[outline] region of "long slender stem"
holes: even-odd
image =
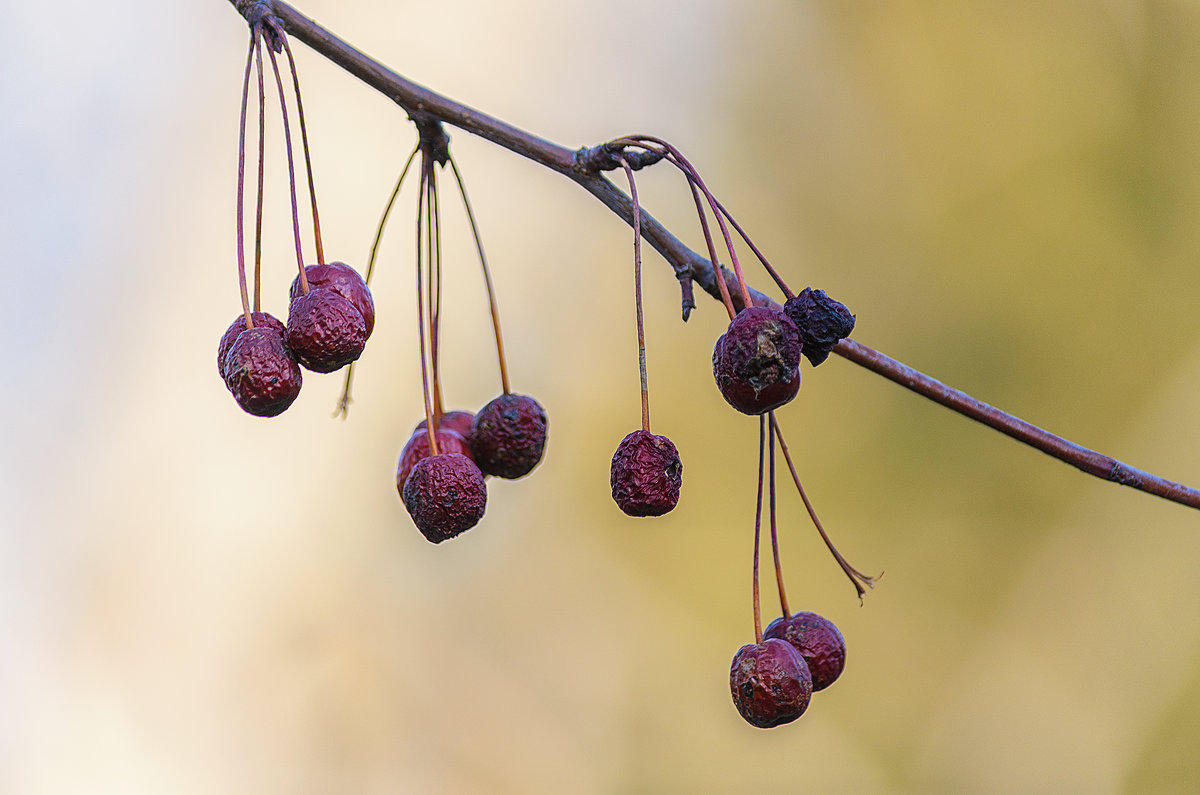
[[[262,35],[255,36],[255,49],[257,69],[258,104],[258,154],[254,266],[254,292],[253,296],[254,312],[261,311],[262,235],[265,177],[265,149],[266,105],[264,78],[264,68],[262,60]]]
[[[635,180],[632,168],[624,157],[620,157],[620,162],[626,174],[630,188],[630,193],[634,207],[634,276],[636,319],[641,395],[642,429],[650,433],[650,421],[647,368],[645,343],[641,275],[641,235],[640,212]]]
[[[417,251],[416,262],[416,291],[417,307],[416,318],[418,327],[419,349],[421,366],[422,390],[430,455],[437,455],[435,425],[430,397],[429,380],[426,358],[425,325],[425,304],[422,285],[424,270],[422,266],[425,253],[423,246],[423,233],[428,223],[427,193],[428,189],[427,178],[432,162],[424,152],[422,158],[421,178],[418,196],[416,242]]]
[[[302,293],[306,295],[309,291],[302,251],[298,213],[298,202],[295,181],[295,174],[293,150],[287,111],[286,96],[278,64],[274,51],[268,47],[268,53],[272,66],[279,94],[289,174],[289,190],[291,202],[293,229],[297,261]]]
[[[281,0],[268,3],[285,31],[366,84],[386,95],[415,119],[441,121],[481,137],[571,179],[627,223],[634,223],[631,198],[598,172],[579,166],[578,152],[546,140],[407,80],[381,63],[370,58]],[[1069,463],[1094,476],[1131,487],[1200,510],[1200,491],[1133,468],[1055,437],[1015,417],[990,407],[988,426]],[[684,319],[690,310],[690,286],[693,282],[713,296],[721,300],[725,272],[715,267],[711,253],[709,260],[692,250],[644,210],[641,215],[643,237],[671,265],[684,291]],[[961,392],[946,396],[944,384],[854,341],[844,340],[834,349],[837,354],[966,416],[978,419],[973,405],[983,405]],[[253,19],[265,0],[229,0],[240,13]],[[748,290],[754,305],[771,305],[775,303],[760,291]],[[1103,461],[1112,461],[1107,469]]]
[[[245,263],[244,240],[244,192],[245,170],[245,133],[250,77],[259,31],[257,26],[252,28],[243,85],[239,130],[239,151],[236,202],[236,228],[237,260],[240,294],[245,321],[248,328],[253,328],[253,323],[247,284]]]
[[[399,194],[404,181],[420,148],[414,148],[403,166],[401,173],[382,213],[370,250],[364,280],[368,287],[372,278],[377,259],[378,248],[395,202]],[[348,415],[349,406],[352,401],[351,390],[355,368],[357,361],[351,361],[346,369],[346,374],[341,395],[335,408],[334,417],[341,416],[344,420]]]
[[[314,232],[314,239],[317,258],[317,263],[321,264],[325,262],[319,218],[311,158],[302,103],[299,79],[294,57],[290,44],[274,17],[266,17],[282,42],[287,56],[293,81],[297,107],[297,114],[305,162]]]
[[[760,416],[757,492],[753,552],[753,582],[752,591],[755,638],[756,645],[762,642],[762,628],[760,602],[759,573],[760,543],[760,537],[763,495],[765,430],[765,414]]]
[[[448,160],[459,190],[481,264],[493,327],[503,395],[510,394],[510,387],[500,323],[498,304],[489,266],[486,258],[478,225],[465,186],[461,173],[453,156],[449,156]]]
[[[811,520],[825,544],[843,571],[853,584],[859,597],[860,601],[865,593],[864,587],[873,587],[877,577],[868,576],[853,567],[836,548],[820,521],[802,484],[774,413],[770,412],[770,420],[773,434],[778,441],[791,475]]]
[[[430,325],[433,396],[434,402],[434,419],[438,424],[443,413],[443,406],[440,373],[440,326],[442,303],[442,264],[440,204],[436,170],[431,159],[429,182],[432,244],[429,252],[433,259],[431,263],[431,275],[432,291],[430,295],[431,318]]]
[[[775,425],[774,412],[770,412],[772,431],[768,436],[769,462],[768,474],[769,490],[769,510],[770,528],[774,566],[782,614],[784,618],[791,616],[784,583],[779,547],[777,528],[777,493],[776,484]]]

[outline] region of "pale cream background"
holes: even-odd
[[[5,3],[0,34],[0,229],[5,246],[3,423],[0,470],[0,791],[18,793],[1187,791],[1200,783],[1200,522],[1195,512],[1090,479],[835,359],[813,372],[782,418],[819,511],[851,560],[886,575],[861,609],[785,489],[781,525],[792,602],[836,620],[849,640],[849,668],[797,724],[765,733],[743,725],[728,700],[727,664],[751,634],[749,592],[755,422],[728,411],[713,388],[707,359],[724,322],[711,301],[681,326],[674,281],[658,257],[647,256],[646,293],[655,429],[677,441],[686,471],[682,505],[662,521],[624,519],[606,494],[610,451],[639,422],[628,229],[570,183],[461,133],[453,133],[496,269],[516,388],[538,396],[552,416],[548,456],[527,481],[492,484],[486,520],[462,539],[434,548],[414,530],[391,485],[395,456],[420,412],[410,291],[412,193],[405,194],[376,283],[379,317],[347,423],[329,419],[340,381],[310,376],[293,410],[267,422],[240,413],[215,375],[214,344],[238,310],[232,241],[237,108],[246,33],[228,2]],[[1073,439],[1180,480],[1200,483],[1200,320],[1200,7],[1191,2],[993,3],[682,2],[310,2],[302,9],[408,76],[568,146],[648,131],[680,144],[794,286],[823,286],[858,312],[857,339]],[[414,141],[409,125],[386,100],[299,47],[329,256],[362,265],[385,194]],[[447,386],[451,406],[476,408],[498,392],[483,301],[465,227],[447,201]],[[269,152],[267,306],[278,314],[292,265],[279,138]],[[662,166],[641,180],[646,206],[698,246],[685,186]]]

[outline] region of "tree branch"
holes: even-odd
[[[586,190],[632,227],[634,207],[630,198],[595,169],[592,149],[571,150],[450,99],[405,78],[356,49],[286,3],[273,0],[229,0],[250,23],[269,13],[279,20],[285,31],[352,75],[392,99],[418,125],[441,121],[480,137],[565,176]],[[1137,469],[1073,443],[975,399],[856,341],[843,339],[833,351],[840,356],[940,404],[1104,480],[1125,485],[1200,510],[1200,491]],[[687,246],[644,210],[640,211],[643,238],[671,265],[682,288],[684,321],[693,307],[692,282],[720,300],[720,290],[712,262]],[[736,279],[722,266],[718,270],[731,289],[736,304],[740,304]],[[756,305],[777,305],[770,297],[752,289],[749,296]]]

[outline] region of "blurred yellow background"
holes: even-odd
[[[1200,522],[1195,512],[1089,478],[833,357],[780,415],[811,497],[841,549],[861,569],[887,572],[861,608],[787,488],[781,495],[782,542],[792,605],[833,619],[848,639],[848,670],[794,725],[763,732],[742,723],[728,697],[728,662],[752,634],[749,587],[757,423],[727,409],[712,384],[708,357],[726,321],[709,300],[682,326],[675,281],[659,257],[647,255],[645,284],[654,430],[674,439],[685,463],[682,504],[663,520],[625,519],[607,494],[610,453],[639,420],[629,229],[566,180],[452,130],[496,275],[514,388],[538,397],[551,415],[547,458],[525,481],[491,483],[485,521],[462,538],[435,548],[417,534],[393,489],[395,457],[422,412],[411,300],[413,188],[403,196],[374,286],[380,319],[360,367],[349,421],[330,420],[341,378],[309,375],[297,405],[274,421],[238,411],[214,371],[215,342],[239,310],[233,253],[237,112],[247,30],[228,2],[142,3],[7,4],[0,39],[1,238],[6,244],[4,439],[0,461],[0,790],[17,793],[131,793],[1184,791],[1200,783]],[[1187,2],[612,2],[448,0],[433,4],[309,0],[298,7],[409,78],[572,147],[635,132],[658,134],[679,145],[794,287],[823,287],[858,313],[856,339],[1075,441],[1172,478],[1200,484],[1200,333],[1200,6]],[[327,254],[362,267],[386,193],[415,140],[411,127],[389,101],[298,46]],[[463,217],[447,192],[445,376],[449,407],[476,409],[499,392],[485,302]],[[269,116],[265,308],[280,315],[294,266],[278,116]],[[684,183],[663,165],[638,180],[645,206],[695,247],[702,245]]]

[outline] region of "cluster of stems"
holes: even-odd
[[[262,226],[264,194],[266,106],[263,54],[264,44],[271,65],[279,98],[288,168],[293,235],[301,290],[306,295],[309,291],[302,250],[292,139],[286,93],[277,58],[278,51],[286,54],[292,79],[310,202],[317,263],[325,263],[313,173],[297,68],[288,38],[278,18],[270,14],[262,14],[251,24],[249,48],[244,75],[240,115],[236,212],[237,265],[242,306],[247,328],[254,328],[252,313],[261,311]],[[253,284],[253,303],[248,291],[244,245],[244,197],[247,112],[252,71],[256,72],[258,104],[258,156]]]

